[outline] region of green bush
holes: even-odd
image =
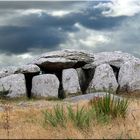
[[[93,98],[90,102],[93,106],[95,108],[96,116],[105,115],[111,116],[112,118],[119,117],[125,117],[128,106],[128,100],[122,99],[115,99],[115,98],[113,95],[111,98],[111,94],[106,94],[106,96],[104,97],[98,97],[94,99]]]

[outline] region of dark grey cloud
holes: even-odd
[[[116,17],[118,18],[110,17],[104,17],[99,9],[95,9],[94,10],[93,5],[97,4],[97,2],[92,3],[94,2],[89,3],[85,2],[78,2],[79,5],[84,3],[85,7],[81,9],[81,11],[77,13],[73,12],[61,17],[53,16],[45,12],[41,12],[41,17],[36,14],[23,15],[23,16],[16,17],[15,21],[11,19],[11,22],[17,22],[17,26],[9,26],[11,25],[4,26],[0,26],[0,49],[2,52],[20,54],[18,53],[23,53],[28,52],[32,47],[32,50],[36,48],[40,49],[45,48],[49,50],[59,49],[58,48],[58,47],[60,43],[64,43],[68,38],[67,37],[66,32],[75,32],[79,30],[74,26],[75,23],[79,23],[84,26],[91,29],[100,30],[110,30],[117,26],[121,25],[119,24],[127,17]],[[40,9],[47,8],[54,8],[54,10],[58,9],[65,10],[67,5],[69,9],[71,7],[75,4],[77,4],[77,2],[43,2],[0,2],[1,4],[0,8],[2,9],[7,8],[8,10],[8,7],[14,9],[12,10],[19,9],[27,9],[38,8],[36,9],[42,8]]]
[[[37,9],[35,8],[42,9],[53,9],[57,10],[62,9],[67,9],[72,8],[72,7],[86,2],[82,1],[84,2],[80,1],[0,1],[0,9],[15,9],[13,10],[18,9]]]
[[[102,13],[110,11],[112,7],[104,6],[98,6],[99,2],[88,1],[87,2],[71,1],[67,2],[63,1],[55,2],[57,1],[49,2],[30,2],[17,2],[19,1],[13,2],[8,1],[4,2],[0,1],[0,66],[7,61],[7,64],[13,63],[16,59],[18,57],[17,61],[21,62],[23,58],[34,56],[38,53],[45,50],[49,51],[53,50],[57,50],[63,48],[71,48],[86,49],[95,52],[104,51],[121,50],[127,52],[132,53],[137,56],[140,56],[139,52],[140,50],[140,38],[139,40],[140,32],[140,28],[139,24],[140,20],[140,12],[130,17],[130,11],[128,15],[120,14],[120,12],[118,16],[107,16]],[[100,2],[102,4],[108,4],[111,2],[107,1],[108,2]],[[9,55],[12,60],[8,59]],[[117,13],[116,6],[115,13]],[[135,13],[134,8],[133,9],[133,13]]]
[[[111,30],[117,26],[121,25],[121,24],[123,21],[124,20],[128,17],[127,16],[111,17],[104,17],[100,12],[100,14],[95,10],[89,10],[89,11],[87,10],[85,15],[84,11],[83,10],[83,14],[80,14],[74,15],[75,19],[84,26],[91,29],[100,30]]]
[[[65,39],[64,34],[58,30],[53,28],[40,28],[39,26],[25,27],[13,27],[7,26],[9,27],[0,27],[0,48],[3,52],[10,53],[21,53],[28,52],[30,48],[43,48],[52,49],[52,50],[56,48],[59,43]]]
[[[11,24],[15,24],[14,26],[10,24],[8,20],[8,25],[4,25],[0,26],[0,48],[1,52],[7,53],[18,54],[27,52],[31,49],[43,49],[52,50],[57,49],[58,45],[63,41],[64,42],[67,38],[66,34],[64,33],[67,31],[76,31],[76,30],[73,25],[75,23],[75,19],[73,19],[71,15],[68,17],[61,18],[52,16],[44,12],[41,12],[41,16],[38,16],[38,14],[29,14],[20,16],[20,13],[16,13],[15,10],[41,9],[54,10],[62,10],[72,8],[77,2],[0,2],[0,10],[1,16],[3,15],[5,20],[5,16],[15,14],[16,17],[13,17],[13,19],[11,19]],[[78,4],[82,3],[78,2]]]

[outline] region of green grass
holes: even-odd
[[[125,117],[127,111],[128,105],[128,100],[124,99],[115,99],[114,95],[112,98],[111,95],[112,94],[106,94],[106,96],[101,98],[97,97],[97,98],[91,100],[90,103],[95,107],[95,111],[97,116],[104,115],[111,116],[112,118],[119,117]]]
[[[54,107],[52,111],[45,110],[43,113],[44,115],[44,120],[45,124],[49,124],[54,127],[57,127],[59,125],[63,127],[65,127],[67,122],[67,120],[68,120],[72,121],[75,126],[79,128],[88,127],[90,125],[91,115],[90,116],[91,112],[92,111],[87,110],[83,107],[81,107],[81,108],[77,106],[77,110],[75,112],[71,106],[67,106],[67,110],[65,113],[63,106],[58,105]]]
[[[64,110],[63,106],[56,105],[53,109],[53,111],[51,112],[47,110],[43,112],[44,114],[44,122],[45,124],[49,124],[53,126],[53,127],[57,127],[59,125],[63,127],[65,127],[66,122],[67,120]]]
[[[80,128],[87,127],[90,125],[91,118],[91,114],[90,110],[87,110],[83,107],[79,108],[78,105],[76,111],[73,110],[71,106],[67,106],[68,116],[68,117],[74,124],[76,126]]]
[[[63,127],[66,127],[66,123],[70,120],[73,124],[75,126],[82,129],[83,128],[87,128],[91,125],[93,120],[97,120],[97,122],[103,123],[107,123],[112,119],[116,118],[117,117],[122,117],[124,118],[126,114],[128,105],[128,101],[123,99],[115,99],[114,96],[112,98],[110,94],[106,94],[106,96],[101,98],[98,97],[91,100],[90,103],[90,107],[88,108],[76,106],[78,107],[74,110],[71,105],[67,106],[66,110],[61,104],[61,106],[59,105],[54,106],[54,108],[50,111],[47,110],[43,112],[44,114],[44,120],[45,124],[48,124],[54,126],[52,127],[56,127],[59,125]]]

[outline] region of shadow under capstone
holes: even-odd
[[[27,93],[27,97],[30,98],[32,97],[31,93],[32,85],[32,80],[34,76],[39,75],[39,72],[35,73],[26,73],[24,74],[26,83]]]

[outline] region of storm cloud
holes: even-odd
[[[116,51],[120,50],[131,53],[139,57],[140,43],[140,24],[139,26],[140,18],[139,3],[135,1],[133,2],[130,0],[125,5],[126,10],[123,12],[123,5],[118,6],[118,4],[124,4],[120,0],[116,3],[112,1],[97,2],[91,1],[76,2],[72,1],[66,2],[67,1],[49,2],[26,2],[16,2],[8,2],[0,1],[0,65],[14,65],[13,62],[16,61],[15,64],[20,64],[25,63],[45,51],[59,50],[68,48],[77,49],[83,49],[95,52],[106,51]]]

